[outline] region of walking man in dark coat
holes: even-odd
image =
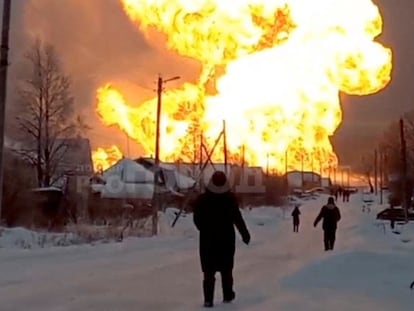
[[[341,220],[341,215],[339,209],[335,204],[333,197],[329,197],[327,204],[323,206],[319,214],[313,223],[315,228],[322,218],[323,220],[323,225],[322,225],[324,233],[324,241],[325,251],[332,250],[334,249],[334,246],[336,237],[337,223]]]
[[[291,214],[291,215],[293,218],[293,230],[294,232],[298,232],[299,228],[300,219],[299,217],[301,213],[298,205],[295,205],[295,207]]]
[[[235,299],[235,293],[233,289],[233,272],[235,249],[235,225],[242,237],[243,242],[247,245],[250,241],[250,235],[240,212],[237,200],[234,194],[230,191],[230,187],[225,174],[220,171],[216,171],[213,175],[207,187],[206,192],[200,195],[195,201],[193,215],[195,225],[200,233],[199,240],[200,242],[199,247],[201,266],[204,276],[203,284],[204,300],[204,307],[213,307],[215,280],[215,276],[216,272],[220,272],[222,282],[223,302],[228,303]]]

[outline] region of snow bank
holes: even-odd
[[[119,242],[128,237],[147,237],[151,231],[151,217],[134,221],[131,225],[115,226],[99,226],[86,224],[70,225],[66,227],[65,233],[39,232],[26,229],[21,227],[11,228],[6,228],[0,227],[0,248],[9,249],[34,249],[56,247],[63,247],[84,244],[98,244]]]
[[[85,242],[78,236],[72,233],[59,233],[37,232],[33,231],[20,227],[14,228],[0,228],[0,248],[20,248],[29,249],[42,248],[56,246],[68,246],[72,245],[81,244]]]
[[[197,237],[197,231],[193,223],[193,218],[192,214],[182,213],[173,228],[172,225],[179,212],[179,210],[175,208],[167,208],[165,213],[159,213],[159,236],[164,237],[180,237],[193,238]]]

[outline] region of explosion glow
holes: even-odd
[[[155,30],[166,35],[167,46],[181,55],[198,60],[202,65],[198,84],[185,83],[178,89],[167,90],[163,96],[161,159],[191,161],[198,150],[200,133],[204,133],[207,143],[211,146],[222,128],[222,120],[226,119],[227,143],[230,161],[240,163],[242,146],[245,145],[245,161],[251,165],[267,166],[267,158],[271,168],[280,171],[284,171],[286,150],[289,169],[300,168],[303,160],[306,169],[311,169],[311,162],[320,163],[326,168],[337,165],[337,159],[329,139],[341,123],[342,117],[339,94],[365,95],[376,93],[385,87],[391,79],[392,63],[392,52],[374,40],[382,33],[382,20],[378,7],[370,0],[239,0],[235,1],[213,0],[120,0],[127,15],[144,33]],[[116,125],[144,147],[146,153],[154,153],[156,98],[133,106],[126,102],[120,92],[108,84],[97,91],[97,111],[105,125]],[[223,161],[223,154],[219,149],[213,156],[215,161]]]

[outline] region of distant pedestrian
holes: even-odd
[[[327,204],[323,206],[320,212],[314,222],[314,227],[316,227],[323,218],[323,223],[322,227],[324,232],[324,241],[325,251],[333,250],[336,238],[337,223],[341,220],[341,215],[339,209],[335,204],[333,197],[329,197]]]
[[[350,189],[347,189],[346,200],[346,202],[349,202],[350,197],[352,192],[351,191]]]
[[[295,207],[291,214],[291,215],[293,218],[293,232],[299,232],[300,217],[299,217],[301,213],[298,205],[295,205]]]
[[[206,189],[206,192],[198,196],[194,204],[194,211],[193,215],[195,225],[200,232],[199,239],[199,251],[202,271],[204,275],[203,285],[204,301],[204,307],[213,307],[215,282],[215,276],[216,272],[220,272],[222,282],[223,302],[228,303],[235,299],[236,294],[233,289],[233,272],[235,249],[235,232],[234,225],[238,229],[244,243],[249,245],[250,239],[250,235],[239,209],[238,202],[234,194],[230,191],[230,187],[224,172],[216,171],[213,175]]]
[[[340,188],[339,186],[338,191],[339,198],[343,197],[344,190],[341,186]]]

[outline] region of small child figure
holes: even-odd
[[[292,215],[293,219],[293,232],[299,232],[299,222],[300,224],[299,216],[301,213],[299,209],[299,205],[295,205],[295,207],[291,215]]]

